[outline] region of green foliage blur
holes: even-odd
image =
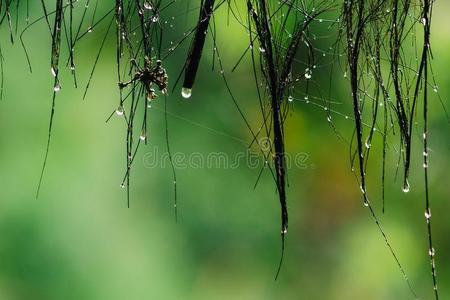
[[[40,198],[35,197],[45,149],[53,88],[50,67],[51,39],[45,24],[40,21],[24,37],[33,67],[33,73],[29,73],[25,55],[18,40],[11,46],[7,26],[0,29],[5,79],[4,97],[0,104],[0,300],[49,300],[72,299],[96,300],[153,299],[258,299],[413,299],[369,212],[363,205],[357,181],[351,171],[349,145],[341,140],[329,124],[322,108],[300,101],[293,101],[285,127],[287,153],[304,153],[306,158],[301,167],[290,168],[288,195],[290,224],[283,267],[278,281],[274,278],[280,255],[280,212],[274,183],[269,171],[265,169],[258,185],[254,188],[260,169],[241,163],[237,168],[209,167],[178,167],[177,174],[179,219],[174,219],[172,174],[169,165],[148,165],[148,155],[163,156],[166,151],[164,97],[159,97],[149,110],[149,144],[140,149],[131,174],[131,207],[127,209],[126,192],[119,186],[126,170],[125,121],[116,115],[106,124],[105,120],[118,105],[114,34],[108,39],[86,99],[82,101],[83,91],[105,30],[103,23],[79,43],[75,52],[79,87],[75,90],[69,71],[63,70],[62,89],[57,98],[52,141]],[[230,97],[220,76],[217,57],[213,71],[213,42],[209,37],[192,97],[187,101],[180,96],[180,85],[167,97],[170,144],[173,154],[189,156],[220,152],[231,158],[246,152],[252,138]],[[419,297],[424,300],[433,298],[426,236],[423,178],[420,144],[416,141],[410,193],[402,193],[400,176],[395,180],[398,137],[390,138],[386,186],[386,213],[381,213],[380,148],[373,148],[369,170],[369,195],[384,228]],[[430,181],[438,282],[442,299],[450,298],[450,235],[449,206],[450,128],[437,96],[433,93],[430,106]],[[247,55],[234,73],[229,72],[248,45],[248,37],[240,25],[232,22],[227,26],[227,10],[224,5],[216,14],[217,48],[233,93],[255,132],[262,123],[250,59]],[[433,70],[439,86],[439,94],[448,107],[450,102],[449,3],[436,1],[432,28]],[[331,97],[338,102],[333,109],[351,117],[349,83],[337,69]],[[189,28],[198,15],[195,10],[186,15],[185,11],[173,13],[175,26],[166,28],[165,34],[168,41],[183,34],[177,28]],[[178,48],[164,63],[173,84],[183,65],[188,47],[188,42]],[[353,122],[332,114],[336,129],[347,141],[353,135]],[[313,75],[327,96],[329,73],[319,69]],[[31,19],[42,15],[38,1],[31,1]],[[105,12],[109,7],[102,1],[98,9]],[[324,48],[335,41],[320,40]],[[304,98],[299,90],[296,99]]]

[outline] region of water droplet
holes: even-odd
[[[281,234],[285,235],[286,233],[287,235],[287,228],[283,228],[281,231]]]
[[[145,141],[147,138],[147,136],[145,131],[144,129],[141,133],[140,138],[141,141]]]
[[[53,76],[54,77],[58,76],[57,75],[57,70],[56,69],[52,67],[51,69],[51,73]]]
[[[404,184],[402,190],[404,193],[408,193],[410,191],[410,187],[409,183],[407,179],[405,179]]]
[[[116,110],[116,114],[119,116],[122,116],[124,113],[124,109],[120,104]]]
[[[307,79],[311,79],[312,77],[312,76],[311,72],[309,68],[308,67],[305,71],[305,73],[304,77]]]
[[[435,252],[434,248],[430,248],[429,251],[429,256],[431,257],[435,256]]]
[[[363,194],[366,194],[366,192],[365,188],[361,185],[360,184],[360,189]],[[353,172],[353,169],[352,170]]]
[[[54,89],[54,92],[59,92],[61,89],[61,85],[58,83],[56,83],[53,89]]]
[[[365,146],[368,150],[371,146],[371,145],[369,141],[367,141],[365,142]]]
[[[148,10],[152,10],[153,9],[152,5],[150,1],[144,1],[144,8]]]
[[[289,102],[293,102],[294,98],[292,96],[288,96],[288,100]]]
[[[192,94],[192,90],[189,88],[187,88],[183,87],[181,91],[181,93],[182,97],[186,99],[190,98]]]
[[[438,86],[434,86],[433,89],[433,90],[436,94],[438,91]]]
[[[122,182],[120,185],[121,188],[125,188],[125,184]]]
[[[262,53],[265,53],[266,51],[263,47],[259,47],[259,51]]]
[[[421,21],[424,26],[428,23],[427,22],[426,18],[422,18]]]
[[[430,209],[427,209],[424,214],[427,221],[431,218],[431,213]]]

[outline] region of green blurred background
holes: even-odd
[[[82,102],[83,88],[74,89],[69,74],[62,77],[62,90],[58,95],[52,142],[40,197],[34,199],[45,147],[51,103],[52,85],[49,62],[51,40],[43,23],[33,27],[25,36],[33,66],[33,74],[28,71],[25,56],[18,41],[11,47],[6,26],[1,29],[2,48],[5,59],[5,90],[0,109],[0,299],[270,299],[413,299],[368,210],[362,204],[358,184],[350,168],[349,146],[338,138],[320,107],[294,100],[286,127],[287,151],[292,154],[305,153],[307,157],[304,167],[290,169],[288,195],[290,224],[283,267],[278,281],[273,281],[280,255],[279,206],[274,183],[268,172],[264,172],[258,186],[252,189],[260,171],[242,164],[237,168],[177,168],[179,221],[174,221],[172,176],[169,166],[146,167],[144,161],[149,152],[163,155],[166,150],[163,98],[158,99],[149,111],[149,145],[141,148],[131,174],[131,207],[127,208],[125,191],[119,186],[125,171],[125,122],[115,115],[109,123],[104,122],[118,104],[117,79],[115,75],[115,43],[113,34],[108,40],[86,100]],[[212,71],[212,39],[207,44],[205,54],[192,98],[186,102],[176,89],[168,99],[170,145],[173,152],[182,154],[222,152],[231,157],[244,152],[252,139],[224,86],[217,67]],[[416,156],[413,162],[410,193],[402,193],[400,177],[394,182],[397,155],[393,146],[390,150],[387,177],[386,214],[381,214],[379,159],[374,150],[369,167],[369,193],[384,227],[420,299],[432,299],[432,290],[424,213],[423,176],[420,145],[416,141]],[[430,106],[430,180],[438,281],[442,299],[450,298],[450,234],[449,205],[450,129],[437,97],[433,94]],[[248,44],[248,38],[240,26],[232,22],[226,27],[226,7],[217,13],[217,45],[233,92],[254,129],[259,126],[261,120],[249,56],[232,75],[229,71]],[[432,39],[434,59],[433,69],[439,86],[439,94],[448,106],[450,93],[449,17],[450,3],[437,0],[434,11]],[[85,85],[105,28],[101,26],[76,47],[78,75],[81,87]],[[333,108],[345,114],[351,114],[348,84],[340,72],[332,91],[333,99],[342,103]],[[196,20],[197,11],[185,16],[185,10],[168,12],[166,17],[174,16],[174,27],[166,26],[167,41],[179,37],[182,33],[177,29]],[[173,83],[185,58],[188,45],[183,44],[165,63]],[[351,138],[353,126],[351,121],[332,115],[336,127],[345,138]],[[327,82],[330,73],[319,69],[313,77],[318,82]],[[38,3],[32,3],[31,16],[41,15]],[[318,42],[323,49],[333,42],[327,39]],[[107,3],[101,3],[99,9],[107,10]],[[395,146],[398,139],[394,137],[390,142]]]

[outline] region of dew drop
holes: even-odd
[[[434,257],[435,256],[435,252],[434,248],[430,248],[429,251],[430,252],[428,252],[430,257]]]
[[[311,79],[312,77],[311,71],[310,71],[308,67],[305,71],[305,73],[304,77],[307,79]]]
[[[365,188],[361,185],[360,184],[360,189],[363,194],[366,194],[366,192]],[[352,172],[354,170],[352,167]]]
[[[427,209],[424,214],[427,221],[429,221],[429,220],[431,217],[431,213],[430,209]]]
[[[159,16],[158,15],[154,15],[151,19],[152,22],[155,23],[159,21]]]
[[[288,96],[288,100],[289,102],[293,102],[294,98],[292,96]]]
[[[54,77],[58,76],[57,75],[57,70],[56,69],[52,67],[51,69],[51,73],[53,76]]]
[[[147,138],[146,132],[143,130],[140,136],[140,140],[143,141],[145,141]]]
[[[426,18],[422,18],[421,21],[424,26],[426,26],[427,22]]]
[[[406,179],[403,186],[402,190],[404,193],[408,193],[410,190],[410,186],[408,180]]]
[[[181,91],[181,93],[182,97],[186,99],[190,98],[192,94],[192,90],[189,88],[183,87]]]
[[[153,8],[150,1],[144,1],[144,8],[148,10],[152,10]]]
[[[56,83],[53,89],[55,93],[56,92],[59,92],[61,89],[61,85],[58,83]]]
[[[124,114],[124,110],[122,106],[120,104],[119,106],[116,110],[116,114],[119,116],[122,116]]]

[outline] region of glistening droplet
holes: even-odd
[[[144,129],[141,133],[140,138],[141,141],[145,141],[147,138],[147,136],[145,131]]]
[[[58,83],[56,83],[54,87],[54,92],[59,92],[61,89],[61,85]]]
[[[124,110],[122,106],[121,105],[116,109],[116,113],[118,116],[122,116],[124,114]]]
[[[153,8],[150,1],[144,1],[144,8],[148,10],[152,10]]]
[[[406,178],[402,189],[402,190],[404,193],[408,193],[410,191],[410,187],[409,183],[407,179]]]
[[[182,97],[186,99],[190,98],[192,94],[192,90],[189,88],[187,88],[183,87],[181,91],[181,93]]]

